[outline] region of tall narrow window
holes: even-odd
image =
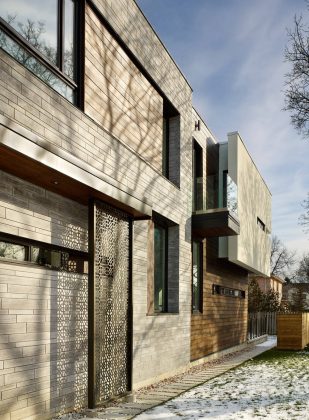
[[[77,2],[73,0],[42,0],[39,5],[30,0],[15,0],[11,2],[0,2],[0,47],[51,87],[74,103],[76,94],[75,71],[75,61],[74,52],[76,48],[75,35],[76,31],[75,24]]]
[[[158,225],[155,225],[154,230],[154,308],[155,312],[167,312],[167,229]]]
[[[177,186],[180,187],[180,173],[179,169],[180,165],[180,115],[177,110],[167,98],[163,97],[162,134],[162,175],[164,176]]]
[[[202,243],[197,241],[193,241],[192,246],[192,310],[202,312],[202,283],[203,285],[202,276],[203,276],[202,263],[203,247]]]
[[[194,211],[203,209],[203,151],[200,145],[195,141],[193,143],[193,201],[193,209]]]
[[[162,156],[162,173],[167,179],[169,176],[169,121],[167,118],[163,118],[163,135]]]

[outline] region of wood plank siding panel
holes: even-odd
[[[195,360],[206,356],[210,354],[245,342],[247,337],[247,313],[248,309],[247,298],[248,284],[247,275],[247,271],[223,259],[217,259],[218,238],[210,238],[204,241],[203,246],[203,313],[193,313],[191,321],[191,360]],[[216,284],[232,288],[244,290],[247,294],[245,299],[212,294],[212,284]]]
[[[141,156],[158,170],[162,171],[163,99],[138,69],[100,21],[90,7],[86,7],[86,46],[85,69],[85,112],[92,118]]]

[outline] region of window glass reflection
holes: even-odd
[[[193,241],[192,245],[192,309],[195,311],[201,311],[202,305],[201,299],[202,277],[202,246],[200,242]]]
[[[11,1],[1,0],[0,3],[0,16],[34,47],[40,51],[46,58],[54,64],[57,65],[57,11],[58,0],[9,0]]]
[[[154,305],[155,311],[160,312],[164,312],[166,309],[165,297],[166,279],[166,229],[159,226],[155,226],[154,233]]]
[[[65,7],[64,14],[65,12],[64,20],[65,18],[64,33],[64,70],[63,68],[64,73],[72,79],[74,79],[74,65],[73,67],[74,61],[74,8],[75,6],[73,0],[65,0]]]
[[[22,245],[13,244],[8,242],[4,242],[0,241],[0,258],[4,258],[9,259],[20,261],[25,261],[26,259],[26,247]]]
[[[21,46],[9,37],[0,29],[0,48],[4,49],[10,55],[29,70],[31,71],[42,80],[67,99],[71,102],[74,102],[74,93],[73,89],[69,87],[66,83],[62,82],[57,76],[29,53]]]

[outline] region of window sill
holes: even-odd
[[[83,275],[87,275],[88,277],[88,273],[83,273],[71,271],[64,270],[62,269],[58,269],[54,267],[51,267],[47,265],[40,264],[30,261],[26,261],[14,260],[1,257],[0,258],[0,263],[7,264],[17,265],[21,266],[34,268],[37,269],[46,270],[59,273],[59,272],[64,273],[74,274]]]
[[[153,313],[147,313],[146,316],[173,316],[181,314],[178,312],[155,312]]]
[[[192,313],[193,316],[196,316],[203,315],[203,312],[199,310],[193,310]]]

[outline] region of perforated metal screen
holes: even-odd
[[[95,229],[94,236],[95,240],[94,251],[95,313],[94,349],[95,353],[95,399],[98,404],[114,396],[122,394],[128,391],[129,383],[129,360],[130,356],[129,347],[130,340],[129,333],[129,309],[130,289],[129,285],[130,231],[129,219],[125,214],[105,204],[95,204]]]

